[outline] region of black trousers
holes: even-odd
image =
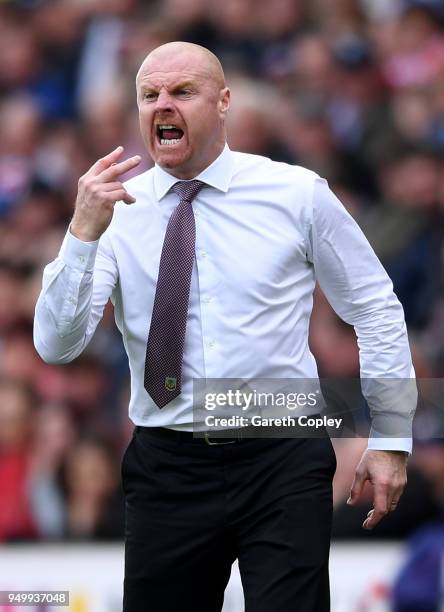
[[[245,597],[245,612],[328,612],[330,608],[328,565],[332,514],[332,480],[336,466],[336,458],[329,438],[267,439],[245,439],[232,444],[209,446],[202,439],[166,440],[153,437],[147,428],[137,428],[123,459],[122,474],[126,505],[124,612],[220,612],[233,561],[237,558]]]

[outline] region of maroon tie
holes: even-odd
[[[177,182],[172,188],[181,200],[169,219],[163,244],[146,354],[144,385],[146,390],[158,407],[162,408],[181,393],[181,375],[191,280],[195,248],[195,223],[192,202],[205,183],[197,180]]]

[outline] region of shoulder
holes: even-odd
[[[234,177],[240,180],[250,178],[256,182],[265,186],[270,186],[275,187],[279,186],[293,190],[310,198],[312,197],[315,181],[320,178],[317,173],[302,166],[275,161],[267,157],[254,154],[233,151],[234,167]]]
[[[235,172],[257,172],[258,175],[263,173],[266,177],[277,177],[279,176],[292,182],[294,181],[309,182],[313,183],[320,176],[313,171],[301,166],[276,161],[264,156],[253,154],[234,151],[232,152],[235,164]]]

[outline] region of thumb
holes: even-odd
[[[356,471],[355,475],[350,492],[350,496],[347,500],[347,505],[354,505],[358,501],[363,489],[366,479],[364,473],[360,471]]]

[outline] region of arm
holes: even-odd
[[[51,363],[68,363],[80,354],[89,342],[103,314],[104,307],[117,282],[117,267],[105,235],[100,241],[84,242],[76,238],[68,231],[63,242],[59,255],[55,260],[46,266],[43,275],[43,287],[37,302],[34,323],[34,343],[37,351],[44,361]]]
[[[58,257],[44,269],[43,287],[37,303],[34,325],[34,343],[37,351],[44,360],[51,363],[66,363],[78,356],[90,340],[103,313],[103,309],[117,282],[117,267],[107,235],[98,241],[111,222],[115,201],[122,200],[129,205],[135,201],[126,191],[117,178],[140,163],[140,156],[116,163],[124,148],[119,148],[100,160],[80,179],[74,216]]]
[[[365,480],[370,480],[374,486],[374,511],[366,525],[371,528],[390,509],[393,502],[398,500],[405,484],[405,453],[411,453],[411,431],[417,396],[413,370],[402,306],[394,294],[392,283],[361,230],[323,180],[316,178],[313,196],[313,213],[310,242],[312,259],[317,279],[331,305],[343,320],[354,326],[358,340],[362,390],[370,408],[372,423],[368,447],[359,465],[352,490],[351,504],[357,500]]]

